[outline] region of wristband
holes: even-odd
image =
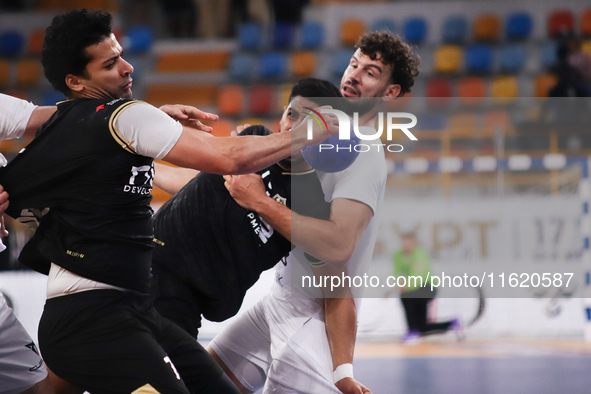
[[[339,381],[343,379],[348,377],[353,378],[353,366],[350,362],[346,364],[342,364],[337,367],[334,371],[333,376],[333,381],[335,384]]]

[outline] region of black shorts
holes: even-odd
[[[236,389],[223,376],[221,370],[201,345],[173,323],[158,314],[146,296],[114,290],[93,290],[47,300],[39,327],[39,341],[42,354],[48,366],[56,375],[79,386],[93,394],[108,393],[129,393],[148,384],[161,393],[237,393]]]
[[[202,310],[200,306],[205,301],[198,295],[187,285],[170,274],[153,266],[152,269],[152,277],[150,293],[154,300],[154,306],[161,316],[165,317],[180,327],[194,338],[198,337],[198,330],[201,326],[202,317],[201,316]]]

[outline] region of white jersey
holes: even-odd
[[[370,151],[361,153],[352,165],[343,171],[335,173],[328,173],[317,171],[327,203],[335,199],[342,198],[363,202],[373,210],[373,216],[357,246],[353,254],[346,264],[346,272],[348,276],[363,275],[363,270],[367,271],[372,256],[379,225],[379,214],[383,201],[387,175],[387,169],[383,149],[378,150],[373,147]],[[286,266],[280,261],[276,266],[276,280],[272,290],[274,296],[284,299],[292,298],[292,287],[301,287],[301,275],[308,275],[313,276],[313,271],[301,248],[295,248],[288,257]],[[360,289],[352,289],[356,298],[362,295],[354,290]],[[307,290],[305,294],[310,294]]]

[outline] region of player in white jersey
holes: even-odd
[[[295,298],[291,291],[290,269],[298,268],[313,273],[304,251],[328,264],[315,269],[316,273],[345,272],[351,276],[359,274],[363,264],[369,263],[374,246],[387,173],[383,153],[375,149],[363,154],[347,169],[338,173],[318,173],[327,201],[331,201],[331,218],[327,221],[302,217],[282,209],[255,186],[258,179],[253,176],[228,177],[227,186],[234,198],[244,207],[254,210],[273,227],[297,245],[287,266],[277,265],[277,280],[270,294],[215,337],[210,346],[210,351],[242,392],[252,392],[264,386],[263,393],[366,393],[371,391],[354,379],[352,365],[358,304],[355,298]],[[412,52],[409,46],[388,32],[377,32],[364,34],[357,43],[355,52],[341,82],[341,93],[346,97],[397,97],[409,92],[418,73],[418,59]],[[361,124],[372,125],[373,113],[359,119]]]

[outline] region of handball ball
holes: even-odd
[[[317,170],[330,173],[338,172],[348,168],[357,158],[360,153],[354,149],[360,142],[359,138],[352,132],[351,139],[344,140],[340,140],[338,136],[331,136],[317,145],[304,147],[301,153],[308,164]]]

